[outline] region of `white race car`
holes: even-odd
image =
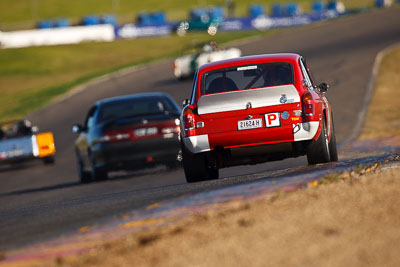
[[[186,55],[175,59],[173,67],[174,69],[174,75],[179,79],[184,79],[192,76],[195,72],[197,68],[207,63],[227,59],[241,57],[241,50],[237,48],[217,49],[215,45],[211,44],[204,45],[202,51],[199,53]]]

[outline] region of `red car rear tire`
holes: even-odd
[[[338,161],[338,156],[336,142],[335,130],[334,126],[333,115],[331,115],[331,139],[329,143],[329,147],[330,159],[331,162],[335,162]]]
[[[308,164],[312,165],[314,164],[325,163],[330,161],[330,155],[328,137],[326,126],[326,121],[324,115],[322,122],[322,129],[319,137],[315,142],[313,139],[309,145],[307,151],[307,156]]]
[[[182,143],[182,159],[185,176],[188,183],[198,182],[207,180],[218,179],[219,175],[219,170],[215,168],[209,167],[206,156],[204,153],[193,154],[188,151]]]

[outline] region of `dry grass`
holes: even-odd
[[[381,62],[380,71],[376,81],[376,87],[368,110],[367,117],[364,128],[360,137],[360,140],[389,137],[400,135],[400,106],[399,102],[400,96],[400,63],[400,45],[399,45],[385,56]]]

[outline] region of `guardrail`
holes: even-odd
[[[66,44],[75,44],[83,42],[92,42],[90,41],[106,42],[113,41],[115,38],[114,27],[110,25],[95,25],[93,26],[78,26],[62,28],[39,29],[9,32],[0,32],[0,46],[3,48],[17,48],[33,46],[57,45]]]

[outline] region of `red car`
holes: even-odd
[[[325,82],[315,86],[303,56],[288,53],[250,56],[215,62],[201,66],[196,72],[190,100],[185,100],[181,116],[181,133],[182,157],[185,175],[188,182],[194,182],[218,178],[220,168],[249,164],[254,164],[306,155],[309,164],[315,164],[338,160],[331,107],[325,95],[329,86]]]

